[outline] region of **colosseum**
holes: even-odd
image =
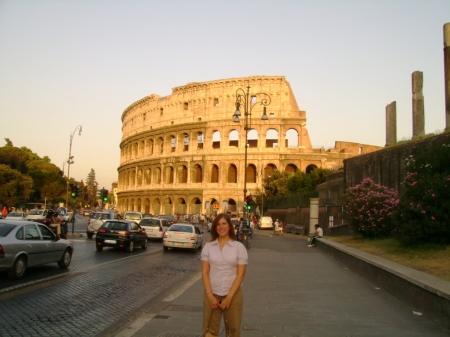
[[[262,192],[262,179],[275,170],[294,172],[298,170],[308,172],[316,168],[330,168],[342,166],[343,159],[380,149],[376,146],[337,141],[332,149],[312,148],[306,125],[306,112],[300,110],[289,84],[284,76],[251,76],[204,82],[195,82],[173,88],[170,96],[163,97],[153,94],[131,104],[122,114],[122,139],[120,144],[121,154],[118,176],[117,208],[121,211],[132,210],[155,214],[214,214],[221,212],[240,213],[244,207],[244,195],[249,194],[257,195]],[[234,116],[238,107],[241,112],[240,119]]]

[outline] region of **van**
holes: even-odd
[[[124,215],[124,219],[127,220],[135,221],[139,223],[142,219],[143,217],[143,213],[136,211],[126,211]]]
[[[269,216],[265,216],[261,217],[257,225],[258,229],[273,229],[273,221],[271,217]]]

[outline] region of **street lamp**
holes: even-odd
[[[238,123],[240,122],[241,111],[240,110],[241,104],[244,108],[244,121],[245,139],[244,170],[244,185],[243,194],[244,192],[243,204],[245,204],[247,189],[246,185],[247,183],[247,159],[248,137],[248,131],[251,130],[251,120],[253,107],[256,105],[263,105],[263,113],[260,120],[267,121],[268,117],[266,113],[266,106],[270,105],[271,101],[271,97],[265,93],[258,93],[250,95],[250,86],[247,86],[247,90],[246,92],[241,88],[236,89],[236,104],[235,102],[236,110],[233,116],[233,122]],[[246,219],[248,218],[247,213],[247,208],[243,205],[244,211],[244,215]],[[261,100],[257,101],[257,96],[261,96]]]
[[[70,136],[70,143],[69,152],[69,156],[67,160],[68,168],[67,178],[66,191],[66,206],[68,209],[68,196],[70,173],[70,165],[74,163],[73,158],[74,158],[71,154],[72,145],[73,137],[76,131],[79,130],[79,135],[81,135],[82,130],[82,126],[80,125],[78,125]]]

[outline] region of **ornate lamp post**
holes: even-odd
[[[72,145],[73,137],[76,131],[79,130],[79,135],[81,135],[82,130],[82,126],[80,125],[78,125],[70,136],[70,143],[69,152],[69,156],[67,160],[68,168],[67,178],[66,191],[66,207],[68,207],[68,196],[70,173],[70,165],[74,163],[73,158],[74,158],[71,154]]]
[[[236,89],[236,104],[235,102],[236,110],[233,116],[233,122],[238,123],[240,122],[241,111],[240,110],[241,106],[245,107],[244,108],[244,127],[245,133],[244,176],[244,190],[243,188],[244,197],[243,201],[244,215],[246,219],[248,218],[247,213],[247,209],[245,205],[246,198],[247,194],[247,161],[248,139],[248,133],[251,128],[251,123],[252,111],[255,105],[263,105],[263,113],[260,120],[267,121],[268,117],[266,113],[266,107],[271,104],[271,99],[269,95],[265,93],[258,93],[250,95],[250,86],[247,86],[247,90],[246,92],[241,88]],[[260,101],[257,101],[257,97],[261,97]]]

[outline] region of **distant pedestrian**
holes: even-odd
[[[315,224],[314,226],[315,228],[315,232],[311,235],[308,243],[308,247],[313,247],[315,242],[316,238],[320,238],[323,237],[323,231],[320,227],[319,224]]]
[[[8,211],[5,205],[2,210],[2,217],[5,218],[6,218],[6,217],[8,213]]]

